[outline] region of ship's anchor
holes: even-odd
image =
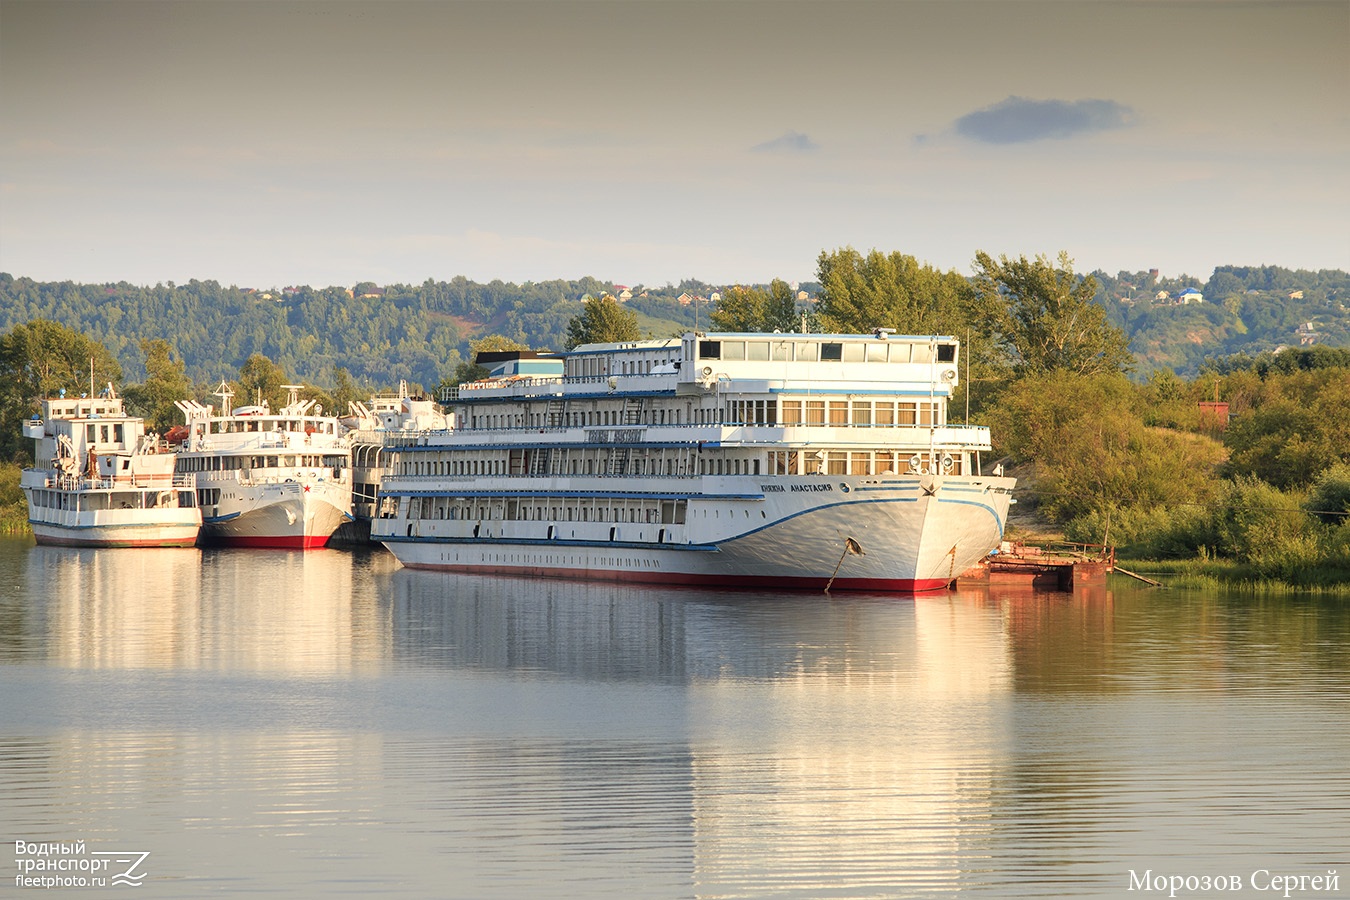
[[[856,540],[851,537],[846,537],[844,549],[831,577],[823,590],[828,593],[846,556],[850,554],[864,556],[865,554],[861,546]]]

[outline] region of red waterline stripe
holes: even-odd
[[[235,536],[210,538],[205,542],[212,546],[256,548],[289,549],[315,549],[324,547],[329,539],[329,535],[290,535],[282,536],[274,535],[272,536]]]
[[[460,573],[570,579],[574,580],[753,589],[776,588],[821,591],[829,580],[822,577],[728,576],[684,573],[623,571],[487,564],[480,565],[404,563],[406,568]],[[864,579],[839,577],[834,582],[830,590],[909,593],[945,590],[950,582],[942,579]]]
[[[146,539],[142,540],[130,539],[108,540],[87,540],[46,537],[39,537],[35,535],[35,543],[46,546],[85,547],[94,548],[143,548],[166,547],[193,547],[197,541],[195,536],[182,539]]]

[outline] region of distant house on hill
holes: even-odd
[[[620,289],[617,299],[621,302],[626,302],[632,299],[632,292],[627,288]]]
[[[1203,293],[1197,289],[1193,288],[1188,288],[1178,293],[1176,298],[1176,302],[1181,305],[1187,305],[1191,303],[1200,303],[1204,301]]]
[[[1288,299],[1293,300],[1304,299],[1304,292],[1301,290],[1296,290],[1288,293]]]

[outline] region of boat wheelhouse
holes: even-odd
[[[948,423],[948,403],[959,376],[959,343],[952,337],[894,335],[883,330],[870,335],[689,333],[677,339],[582,346],[551,358],[552,371],[521,374],[503,366],[489,379],[462,385],[448,401],[455,429],[418,434],[392,447],[382,492],[388,503],[371,531],[406,566],[462,571],[691,584],[912,591],[942,588],[1000,544],[1014,480],[981,472],[981,454],[991,448],[988,428]]]
[[[222,401],[221,415],[215,415],[211,406],[183,400],[176,404],[187,418],[178,453],[178,472],[196,477],[198,503],[202,510],[202,542],[222,545],[308,549],[324,546],[340,524],[351,519],[350,449],[335,417],[320,415],[312,400],[299,400],[300,385],[283,385],[290,392],[285,408],[273,413],[265,403],[232,409],[233,392],[223,382],[216,394]]]
[[[201,522],[191,478],[175,476],[173,455],[145,430],[144,419],[126,414],[123,402],[109,385],[100,396],[43,400],[41,416],[24,423],[23,434],[35,441],[35,467],[23,471],[20,482],[29,504],[29,522],[38,544],[101,547],[145,547],[190,546],[196,542]]]

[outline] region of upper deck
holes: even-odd
[[[680,339],[583,345],[560,356],[564,374],[491,378],[459,386],[455,399],[459,402],[499,401],[504,398],[582,397],[609,394],[695,394],[713,390],[752,393],[773,393],[791,391],[886,393],[947,398],[959,380],[959,343],[950,336],[899,336],[881,330],[869,335],[729,333],[687,333]]]

